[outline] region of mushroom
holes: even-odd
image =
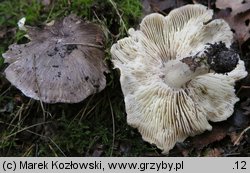
[[[237,57],[230,47],[232,43],[233,34],[225,21],[221,19],[212,20],[213,11],[202,5],[187,5],[171,11],[168,16],[164,17],[163,15],[154,13],[147,16],[142,20],[139,30],[129,29],[129,37],[123,38],[113,45],[111,49],[112,59],[114,66],[120,70],[120,80],[122,89],[125,99],[125,104],[128,124],[137,129],[141,134],[143,139],[163,150],[163,154],[167,154],[177,142],[183,142],[187,137],[196,135],[213,128],[208,121],[216,122],[226,120],[233,112],[234,104],[239,100],[236,96],[234,86],[236,81],[244,78],[247,74],[244,66],[244,62]],[[214,61],[224,55],[232,54],[232,61],[235,66],[228,71],[216,73],[216,70],[220,71]],[[219,52],[213,53],[217,46],[223,48],[224,53]]]
[[[21,25],[21,28],[25,28],[27,31],[28,37],[31,41],[25,44],[16,44],[10,45],[8,51],[2,55],[5,59],[5,63],[9,63],[9,65],[5,71],[6,78],[15,86],[23,92],[26,96],[49,103],[63,102],[70,103],[80,102],[91,94],[101,91],[106,85],[106,80],[104,74],[107,70],[104,60],[104,53],[103,49],[104,33],[98,26],[92,23],[84,22],[74,15],[71,15],[41,28],[27,26]]]

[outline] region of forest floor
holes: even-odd
[[[73,13],[85,20],[103,25],[107,29],[106,54],[107,65],[112,69],[110,50],[111,45],[127,35],[128,28],[137,28],[142,18],[149,13],[156,12],[166,15],[173,9],[187,4],[200,3],[214,10],[216,18],[222,18],[228,21],[235,35],[234,46],[244,61],[249,72],[250,46],[250,1],[235,1],[224,3],[220,0],[104,0],[21,0],[17,1],[9,0],[0,0],[0,6],[0,156],[163,156],[158,148],[143,141],[139,132],[127,124],[124,100],[119,81],[119,74],[117,70],[111,70],[106,76],[107,80],[107,87],[99,93],[90,96],[82,102],[74,104],[66,104],[62,103],[50,104],[42,103],[27,97],[19,90],[10,84],[5,77],[4,71],[8,65],[4,61],[2,55],[12,43],[22,43],[26,41],[23,31],[18,30],[17,23],[22,17],[26,17],[26,24],[32,26],[41,26],[51,21]],[[248,128],[250,124],[250,76],[245,78],[236,84],[236,92],[240,100],[235,106],[234,114],[225,122],[212,123],[213,130],[194,137],[187,138],[183,143],[179,143],[169,152],[168,156],[250,156],[250,132]]]

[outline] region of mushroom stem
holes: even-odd
[[[160,76],[164,81],[166,83],[171,87],[174,88],[180,88],[184,86],[189,81],[197,76],[205,74],[209,72],[209,67],[207,63],[206,62],[206,58],[204,57],[200,57],[194,56],[196,57],[188,57],[184,58],[181,60],[172,60],[170,63],[170,61],[163,67],[164,71],[164,75],[160,75]]]

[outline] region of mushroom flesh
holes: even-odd
[[[80,18],[74,15],[71,15],[41,28],[26,26],[21,25],[27,32],[30,42],[23,44],[14,44],[9,46],[9,50],[5,53],[3,55],[5,62],[10,64],[5,71],[6,78],[15,86],[23,92],[26,96],[49,103],[63,102],[70,103],[80,102],[90,95],[100,91],[106,86],[106,80],[103,72],[107,72],[107,68],[104,62],[104,49],[103,51],[104,34],[100,27],[95,24],[82,21]]]

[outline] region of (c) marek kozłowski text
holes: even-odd
[[[72,162],[74,161],[66,162],[55,161],[47,162],[45,161],[37,163],[37,162],[20,161],[19,166],[20,170],[37,170],[41,169],[46,170],[44,169],[61,170],[68,170],[91,169],[103,169],[101,161],[87,162]]]

